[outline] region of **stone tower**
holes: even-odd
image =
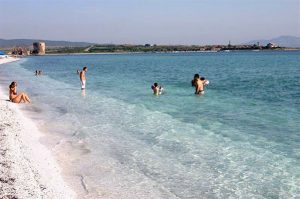
[[[33,49],[32,54],[39,55],[44,55],[45,53],[45,49],[46,47],[45,42],[37,42],[33,43]]]

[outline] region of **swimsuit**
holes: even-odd
[[[81,83],[81,89],[85,89],[86,84],[86,80],[82,80]]]

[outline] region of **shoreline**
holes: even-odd
[[[0,58],[0,66],[2,64],[6,64],[12,62],[20,60],[20,58],[18,58],[7,56],[8,57]]]
[[[20,109],[21,106],[29,106],[26,104],[15,104],[8,101],[8,97],[3,87],[0,87],[0,108],[1,112],[0,119],[0,188],[0,198],[76,198],[76,194],[64,180],[62,176],[62,171],[50,150],[39,141],[44,136],[37,128],[33,121],[24,116],[24,115]],[[15,58],[4,58],[9,60],[4,61],[0,58],[0,65],[2,64],[20,60]]]
[[[22,59],[18,62],[2,66],[0,82],[4,92],[7,93],[9,80],[16,78],[17,82],[22,82],[20,90],[31,91],[34,103],[29,105],[6,103],[19,109],[26,118],[30,118],[43,136],[36,139],[49,149],[59,165],[62,178],[76,193],[78,198],[160,198],[191,197],[195,198],[219,196],[227,198],[229,192],[234,197],[250,197],[281,196],[292,197],[296,195],[294,180],[297,163],[293,160],[295,153],[287,154],[297,146],[295,142],[279,142],[282,137],[281,131],[288,128],[291,133],[297,129],[295,123],[289,123],[283,126],[274,122],[278,120],[287,121],[284,117],[273,117],[273,115],[280,115],[281,107],[272,109],[273,96],[249,98],[247,89],[236,88],[237,96],[230,96],[231,89],[221,91],[212,89],[209,96],[197,100],[190,91],[170,80],[170,92],[166,98],[154,99],[149,91],[144,91],[144,84],[153,78],[142,81],[132,76],[132,71],[146,73],[156,78],[157,71],[152,70],[153,62],[148,60],[154,60],[158,71],[166,70],[161,76],[162,82],[170,75],[176,77],[180,72],[179,82],[186,82],[199,63],[199,56],[188,57],[190,63],[185,63],[187,57],[175,56],[176,62],[171,61],[165,62],[166,58],[154,55],[141,58],[134,56],[130,57],[121,55],[116,57],[84,57],[68,56],[64,58],[46,57],[34,57]],[[215,86],[222,85],[222,78],[232,73],[232,68],[241,68],[233,73],[233,77],[237,77],[235,84],[240,82],[240,78],[247,78],[248,74],[239,71],[248,71],[252,81],[258,81],[265,77],[263,73],[257,77],[258,71],[270,71],[270,77],[265,83],[273,81],[278,73],[287,70],[293,81],[298,76],[291,72],[295,71],[298,53],[292,53],[288,56],[284,53],[263,53],[263,63],[259,53],[250,53],[242,59],[234,54],[229,56],[223,56],[220,60],[216,59],[218,55],[208,55],[203,57],[203,69],[206,74],[224,75],[219,81],[215,80]],[[100,89],[84,98],[75,79],[74,66],[86,62],[94,66],[103,61],[103,67],[96,67],[90,79],[92,84],[103,86],[111,85],[115,88],[104,92]],[[42,68],[47,72],[58,66],[63,66],[66,73],[59,77],[54,77],[57,73],[48,74],[41,78],[34,77],[32,71],[42,63],[46,66]],[[123,70],[121,82],[126,82],[119,88],[119,82],[111,82],[113,75],[126,66],[129,70]],[[283,109],[291,114],[286,117],[292,120],[297,117],[294,107]],[[239,165],[231,163],[241,163],[246,175],[254,178],[245,178],[241,182]],[[197,114],[212,107],[216,109],[200,120]],[[289,92],[283,92],[288,97],[281,105],[296,103]],[[255,116],[263,109],[271,111],[263,114],[261,124]],[[243,157],[243,153],[257,161],[257,165],[250,164]],[[230,111],[234,108],[246,111],[233,117]],[[139,89],[144,97],[136,99],[134,91]],[[259,91],[263,94],[269,84],[263,84]],[[192,66],[191,70],[181,70],[183,61],[185,66]],[[240,122],[230,125],[225,125],[233,118]],[[268,130],[274,130],[274,140],[268,136]],[[263,132],[253,136],[252,127],[257,124],[254,130]],[[132,87],[132,82],[136,82],[136,88],[131,92],[126,91]],[[291,59],[285,63],[279,63],[281,57]],[[8,98],[0,94],[0,104]],[[226,151],[215,156],[211,158],[215,151]],[[191,107],[199,107],[191,116]],[[240,144],[247,144],[246,148],[241,151]],[[252,175],[257,168],[262,168],[256,175]],[[121,97],[115,96],[121,88]],[[72,103],[67,96],[74,96]],[[290,88],[294,88],[293,84],[285,84]],[[293,138],[291,134],[287,134],[287,139]],[[268,187],[267,192],[259,187]],[[243,131],[235,127],[242,125]],[[185,99],[188,106],[182,106]],[[270,129],[266,129],[264,125],[270,125]],[[222,159],[229,154],[230,159]],[[214,186],[214,191],[206,188]],[[211,123],[215,119],[221,122]],[[204,185],[202,179],[208,179]],[[274,65],[281,66],[274,70]],[[246,120],[250,125],[243,125]],[[244,60],[255,60],[245,63]],[[139,65],[145,61],[142,68]],[[108,79],[106,74],[112,74]],[[128,58],[132,64],[127,63]],[[191,125],[190,120],[196,124]],[[227,108],[223,109],[226,102]],[[215,165],[221,165],[218,169]]]
[[[176,51],[158,52],[141,52],[143,51],[137,52],[106,52],[90,53],[86,52],[88,53],[47,53],[44,55],[41,56],[59,56],[78,55],[119,55],[138,54],[165,54],[172,53],[170,54],[177,53],[181,54],[188,53],[214,53],[241,52],[279,52],[300,51],[300,49],[288,49],[276,50],[268,49],[258,50],[252,49],[254,50],[248,49],[250,50],[240,50],[218,51],[214,50],[208,51]]]
[[[130,54],[142,54],[146,52],[106,52],[108,53],[104,52],[106,53],[49,53],[41,56],[59,56],[74,55],[115,55]]]

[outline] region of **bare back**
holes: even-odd
[[[17,96],[16,87],[12,88],[10,88],[9,91],[9,99],[11,100],[15,98]]]
[[[204,89],[204,82],[199,79],[197,79],[196,84],[196,91],[197,95],[198,93],[203,91]]]
[[[80,80],[82,81],[86,80],[85,71],[81,71],[80,74]]]

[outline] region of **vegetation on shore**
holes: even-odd
[[[128,53],[143,52],[145,53],[150,52],[188,52],[211,51],[217,51],[240,50],[283,50],[286,48],[275,46],[276,47],[269,46],[247,45],[208,45],[204,46],[196,45],[152,45],[148,44],[142,45],[123,45],[105,44],[100,45],[94,45],[86,47],[71,47],[55,48],[47,49],[46,52],[48,54],[58,54],[62,53],[66,54],[71,53],[125,53],[130,52]]]
[[[89,53],[84,51],[86,48],[87,47],[62,47],[60,48],[52,48],[46,49],[46,54],[61,54],[76,53]]]

